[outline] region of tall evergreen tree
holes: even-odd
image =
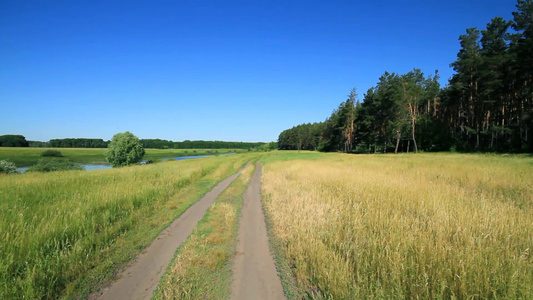
[[[503,135],[508,132],[506,123],[504,119],[506,105],[505,103],[509,96],[510,91],[508,87],[509,83],[506,79],[510,70],[506,67],[510,64],[507,39],[508,34],[509,22],[505,21],[501,17],[497,17],[487,24],[487,30],[482,30],[481,45],[480,90],[480,97],[482,101],[484,115],[482,122],[482,134],[490,136],[490,142],[489,149],[494,150],[494,142],[497,137]]]
[[[480,118],[480,110],[478,96],[480,57],[480,47],[479,42],[480,31],[475,28],[468,28],[466,34],[459,37],[461,48],[457,56],[457,60],[451,65],[457,73],[450,80],[453,96],[459,98],[458,117],[458,123],[455,123],[456,130],[460,130],[461,138],[465,135],[469,139],[471,135],[476,135],[476,149],[479,148]]]
[[[511,25],[516,32],[511,46],[512,50],[516,56],[515,67],[516,71],[515,76],[516,80],[515,93],[517,98],[515,107],[519,133],[519,138],[520,150],[533,151],[533,0],[518,0],[517,6],[517,11],[512,13],[514,18]]]

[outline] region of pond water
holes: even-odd
[[[108,169],[112,168],[111,165],[105,164],[83,164],[82,167],[86,170],[90,171],[95,170],[99,170]],[[197,158],[201,158],[214,156],[216,155],[199,155],[197,156],[184,156],[174,157],[164,158],[163,161],[175,160],[179,161],[180,160],[192,159]],[[28,167],[22,167],[16,169],[21,173],[27,172],[26,171],[30,168]],[[236,154],[234,153],[226,153],[222,154],[218,154],[221,155],[227,155]],[[146,162],[142,162],[141,164],[145,163]]]
[[[200,158],[214,156],[212,155],[200,155],[196,156],[184,156],[176,157],[164,158],[163,161],[176,160],[178,161],[181,160],[189,159]]]
[[[108,169],[112,168],[111,165],[103,164],[98,165],[96,164],[86,164],[81,166],[86,170],[97,170]]]

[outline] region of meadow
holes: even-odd
[[[104,154],[107,148],[39,148],[17,147],[0,147],[0,160],[8,160],[16,164],[17,167],[27,167],[36,164],[38,160],[42,158],[41,153],[47,150],[57,150],[61,152],[64,158],[77,163],[84,164],[107,164]],[[210,155],[226,153],[240,153],[245,152],[241,149],[218,149],[214,150],[210,149],[145,149],[146,153],[143,159],[145,160],[160,161],[166,158],[182,156]]]
[[[285,291],[292,298],[339,299],[533,299],[533,160],[532,156],[458,154],[376,155],[360,155],[280,152],[261,159],[264,164],[262,184],[264,207]]]
[[[240,169],[254,154],[239,154],[189,160],[165,162],[154,164],[96,171],[63,171],[48,173],[30,173],[19,175],[0,175],[0,240],[0,299],[41,299],[74,298],[88,293],[92,288],[112,278],[114,270],[131,259],[177,216],[209,190],[219,181]]]
[[[221,180],[244,166],[246,162],[260,159],[263,165],[262,192],[269,233],[286,295],[290,299],[533,299],[533,157],[526,155],[489,155],[442,153],[438,154],[356,155],[333,153],[275,151],[268,153],[252,153],[168,162],[97,171],[65,171],[16,175],[0,175],[0,240],[0,299],[46,299],[82,297],[113,277],[115,270],[133,258],[146,246],[174,219]],[[157,299],[227,298],[229,291],[232,258],[234,254],[243,193],[254,170],[251,163],[212,206],[186,242],[178,251],[155,295]],[[79,149],[63,153],[67,156],[90,156],[105,149]],[[158,154],[167,155],[176,150],[161,150]]]

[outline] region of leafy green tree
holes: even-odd
[[[323,123],[310,123],[306,124],[302,124],[295,126],[280,133],[277,144],[278,149],[283,150],[316,150],[319,146],[320,141],[322,133]]]
[[[409,132],[408,142],[413,141],[414,153],[418,152],[419,144],[417,141],[417,134],[420,130],[416,126],[420,118],[424,117],[429,120],[431,111],[430,106],[432,102],[435,103],[440,89],[438,72],[435,72],[435,75],[425,78],[423,72],[419,69],[415,69],[399,77],[399,97],[395,100],[397,101],[398,113],[396,122],[397,126],[397,136],[395,153],[397,153],[402,132]]]
[[[106,160],[110,163],[112,167],[120,167],[140,163],[145,153],[145,151],[139,139],[129,131],[123,133],[119,133],[115,134],[110,142],[107,150],[105,154]]]
[[[3,147],[28,147],[30,143],[28,143],[23,135],[4,135],[0,136],[0,146]]]

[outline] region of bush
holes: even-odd
[[[19,172],[17,169],[15,164],[6,160],[0,160],[0,174],[18,174]]]
[[[30,172],[34,171],[41,172],[49,172],[53,171],[72,170],[83,170],[83,167],[81,165],[65,159],[58,159],[52,158],[54,159],[40,159],[37,164],[31,167],[26,171]]]
[[[139,139],[134,135],[130,132],[126,131],[127,132],[115,134],[109,144],[105,155],[108,163],[113,167],[120,167],[140,163],[145,153],[145,151]]]
[[[60,151],[56,150],[46,150],[41,153],[41,156],[48,157],[63,157],[62,153]]]

